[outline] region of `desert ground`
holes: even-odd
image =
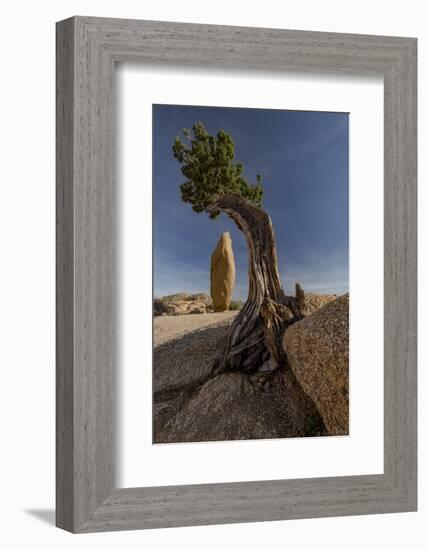
[[[187,333],[199,330],[213,325],[217,325],[234,318],[239,311],[226,311],[224,312],[218,312],[188,315],[160,316],[154,318],[154,346],[156,347],[169,341],[183,336]]]

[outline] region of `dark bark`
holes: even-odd
[[[303,317],[304,294],[300,286],[296,284],[296,297],[286,296],[282,287],[278,270],[275,238],[271,220],[268,214],[240,196],[233,194],[226,194],[217,199],[207,210],[208,214],[217,211],[226,213],[232,218],[245,236],[249,252],[249,291],[247,300],[231,326],[224,352],[214,370],[214,375],[230,369],[251,373],[257,371],[272,371],[281,366],[286,366],[286,358],[282,344],[282,336],[288,326]]]

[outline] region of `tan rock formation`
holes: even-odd
[[[283,339],[284,348],[291,368],[306,394],[313,400],[323,419],[329,434],[334,435],[344,435],[349,433],[349,400],[348,396],[349,384],[349,295],[347,294],[325,305],[307,317],[286,329]]]
[[[212,301],[209,295],[202,293],[193,294],[179,293],[177,294],[169,295],[154,299],[154,306],[153,308],[154,316],[167,315],[169,316],[184,315],[191,313],[206,313],[212,310]]]
[[[311,293],[305,293],[304,298],[304,303],[303,312],[305,316],[307,316],[313,313],[325,305],[337,299],[337,295],[327,295]]]
[[[232,241],[229,232],[224,232],[221,236],[215,249],[211,257],[211,295],[215,312],[226,311],[229,308],[235,283],[235,266],[232,245]]]

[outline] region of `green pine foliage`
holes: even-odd
[[[174,156],[181,165],[181,171],[187,180],[180,187],[182,201],[191,204],[194,211],[198,213],[202,212],[220,196],[227,193],[234,193],[240,195],[254,204],[260,207],[262,203],[263,192],[261,176],[257,175],[255,184],[248,183],[242,175],[243,167],[241,163],[233,163],[235,146],[232,137],[222,129],[215,136],[211,136],[205,128],[202,122],[196,122],[191,129],[183,129],[183,137],[176,136],[173,146]],[[218,211],[211,212],[209,217],[214,218],[220,215]]]

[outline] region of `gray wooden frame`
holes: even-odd
[[[73,532],[82,532],[289,519],[294,518],[414,511],[417,506],[416,267],[416,39],[405,38],[97,18],[75,17],[57,23],[57,448],[57,526]],[[384,474],[375,475],[184,486],[118,489],[114,485],[114,361],[115,217],[113,101],[115,62],[131,62],[146,64],[188,65],[264,71],[324,71],[353,74],[376,74],[384,77],[385,297],[384,330],[385,338],[384,361]]]

